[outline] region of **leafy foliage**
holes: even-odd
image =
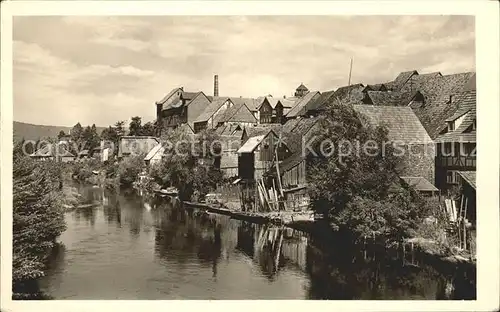
[[[65,229],[64,212],[61,206],[62,202],[61,189],[61,168],[54,162],[36,162],[27,157],[16,155],[13,162],[13,285],[14,293],[27,291],[20,286],[43,275],[44,261],[48,253],[55,244],[55,240]]]
[[[180,129],[164,131],[161,139],[162,143],[166,148],[165,154],[160,163],[151,166],[149,174],[159,186],[175,186],[179,191],[179,195],[181,199],[189,199],[195,192],[201,195],[205,194],[212,190],[216,187],[216,183],[222,180],[222,175],[220,171],[213,166],[215,156],[210,147],[216,145],[218,137],[213,131],[206,131],[194,136],[187,134]]]
[[[127,157],[122,161],[118,165],[117,173],[119,180],[120,186],[125,187],[130,187],[136,181],[138,176],[143,169],[144,165],[144,159],[145,155],[139,155],[135,156],[131,156]]]
[[[357,113],[352,106],[338,103],[331,103],[323,119],[320,120],[320,127],[316,134],[317,138],[313,145],[313,153],[308,154],[308,179],[311,183],[310,194],[316,210],[326,216],[337,227],[343,227],[359,235],[370,235],[377,233],[393,237],[401,237],[409,235],[421,215],[418,196],[414,191],[401,185],[398,173],[401,163],[387,137],[387,130],[384,126],[373,127],[366,121],[365,117]],[[324,144],[325,140],[329,140],[330,144]]]

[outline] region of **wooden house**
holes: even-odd
[[[460,185],[459,171],[476,171],[476,90],[465,90],[457,100],[458,110],[450,117],[446,119],[446,132],[440,135],[436,140],[436,149],[437,151],[435,164],[436,168],[436,184],[441,189],[447,189],[455,185]]]
[[[194,132],[197,133],[206,129],[214,129],[217,127],[217,123],[215,121],[219,115],[225,112],[226,110],[234,105],[230,98],[226,97],[211,97],[211,102],[199,116],[195,119],[193,127]]]
[[[476,171],[459,171],[459,182],[461,193],[461,197],[462,207],[464,210],[463,214],[467,220],[469,220],[474,227],[476,220]]]
[[[430,137],[418,118],[410,107],[359,105],[352,105],[363,120],[374,126],[385,126],[388,131],[388,141],[396,146],[398,150],[397,156],[401,158],[401,168],[399,168],[402,176],[417,177],[421,177],[429,181],[435,181],[434,159],[435,157],[435,143]]]
[[[280,141],[278,134],[270,128],[252,127],[253,128],[246,129],[242,135],[242,145],[238,150],[238,174],[240,179],[250,181],[254,181],[262,178],[264,172],[268,171],[274,163],[274,161],[277,154],[278,158],[285,159],[290,153],[288,147]]]
[[[309,107],[316,99],[320,97],[320,92],[316,91],[312,92],[308,92],[303,96],[298,99],[294,105],[288,112],[286,115],[286,119],[290,119],[300,117],[298,116],[303,116],[307,115],[306,112],[307,112]]]
[[[223,174],[224,178],[231,179],[238,177],[238,150],[241,146],[241,137],[238,135],[223,135],[219,138],[221,149],[219,155],[216,159],[216,163],[215,167],[219,168]]]
[[[241,127],[250,126],[256,124],[257,120],[254,115],[248,107],[244,101],[238,101],[235,103],[231,100],[234,104],[229,107],[223,112],[214,118],[214,123],[219,127],[230,125],[237,125]]]
[[[155,137],[147,136],[123,136],[119,138],[118,149],[118,158],[120,159],[124,157],[133,156],[146,155],[156,146],[160,144],[159,139]]]
[[[144,159],[144,161],[147,166],[154,165],[160,163],[162,159],[165,152],[165,148],[162,144],[158,144],[152,148],[146,155]]]
[[[182,87],[180,88],[176,88],[172,90],[160,101],[156,102],[157,112],[157,123],[160,129],[166,127],[174,128],[188,122],[192,128],[197,117],[202,114],[210,102],[209,98],[202,92],[185,92]]]

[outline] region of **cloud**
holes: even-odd
[[[138,114],[149,120],[155,117],[155,103],[174,87],[182,86],[191,91],[203,90],[207,95],[213,91],[213,74],[219,74],[220,93],[232,96],[257,96],[270,93],[276,96],[291,95],[297,85],[302,82],[312,90],[332,90],[347,83],[350,57],[354,59],[352,82],[374,83],[392,80],[401,71],[416,69],[421,72],[434,71],[446,73],[475,70],[475,52],[474,17],[460,16],[213,16],[83,17],[70,16],[66,17],[14,17],[14,64],[15,120],[55,125],[59,118],[66,118],[63,124],[72,125],[78,121],[106,125]]]

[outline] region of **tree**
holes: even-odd
[[[141,135],[146,136],[155,136],[156,132],[156,126],[155,124],[151,122],[148,122],[142,126],[142,130]]]
[[[134,136],[138,136],[142,135],[141,117],[137,116],[131,118],[131,121],[129,125],[129,135]]]
[[[125,123],[124,121],[117,121],[114,126],[116,132],[118,137],[123,136],[125,135],[125,131],[124,127]]]
[[[352,106],[339,103],[330,103],[323,119],[319,121],[320,125],[312,152],[308,156],[308,178],[310,182],[310,194],[316,211],[326,216],[336,228],[341,227],[360,235],[367,235],[377,233],[388,235],[405,236],[415,225],[419,215],[416,194],[402,186],[399,179],[400,160],[396,155],[394,148],[389,142],[387,129],[382,126],[373,127],[367,122],[365,117],[357,113]]]
[[[76,142],[80,142],[82,138],[83,132],[83,128],[79,122],[72,128],[71,133],[71,137],[72,141]]]
[[[56,162],[36,162],[27,157],[15,154],[13,165],[13,273],[13,289],[14,297],[29,297],[30,293],[34,291],[33,285],[35,280],[44,275],[44,262],[50,250],[55,244],[55,240],[65,229],[64,213],[61,204],[60,186],[61,182],[61,171]]]
[[[210,147],[214,141],[218,142],[218,135],[213,131],[206,131],[194,137],[187,134],[181,129],[177,129],[164,132],[161,138],[161,142],[166,148],[164,157],[160,163],[152,166],[150,170],[150,174],[154,181],[161,186],[175,186],[179,191],[179,197],[184,200],[190,199],[196,191],[202,195],[214,189],[217,183],[222,180],[222,175],[218,169],[213,167],[213,161],[215,157],[211,151]]]
[[[58,135],[58,138],[59,140],[66,135],[64,131],[62,130],[61,130]]]

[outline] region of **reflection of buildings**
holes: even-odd
[[[307,238],[301,233],[288,228],[265,225],[260,225],[242,222],[238,229],[237,249],[246,255],[258,264],[263,274],[273,280],[280,268],[290,265],[299,267],[300,269],[305,270],[305,251],[307,244]]]

